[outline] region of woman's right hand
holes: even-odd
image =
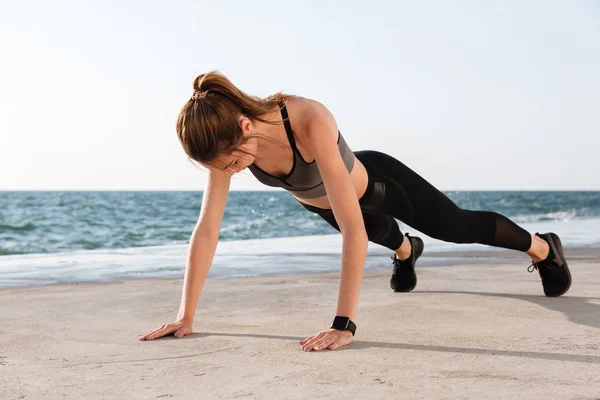
[[[192,323],[181,320],[178,320],[172,323],[164,325],[147,333],[138,336],[138,340],[143,341],[156,339],[168,335],[173,334],[177,338],[181,338],[192,333]]]

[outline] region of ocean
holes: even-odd
[[[200,211],[202,192],[130,192],[22,191],[18,192],[0,192],[0,286],[12,286],[63,283],[98,282],[151,277],[183,277],[188,241]],[[333,271],[339,268],[341,236],[318,216],[308,212],[284,191],[232,191],[229,196],[220,235],[220,242],[209,277],[248,276],[324,271]],[[600,191],[450,191],[444,193],[465,209],[496,211],[512,219],[530,231],[553,231],[559,234],[566,247],[600,247]],[[485,250],[487,246],[450,244],[425,237],[426,252]],[[366,268],[389,268],[389,250],[370,243],[369,254],[375,255],[376,260],[369,260]],[[400,223],[402,230],[418,234],[415,230]]]

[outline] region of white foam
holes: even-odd
[[[46,254],[0,256],[0,286],[15,286],[63,283],[120,281],[128,279],[160,277],[165,278],[183,278],[187,255],[187,245],[167,245],[122,249],[105,249]],[[219,243],[209,277],[255,276],[262,275],[314,272],[339,270],[342,239],[340,234],[329,235],[233,241],[223,241]],[[522,225],[531,232],[556,231],[566,246],[600,246],[600,219],[563,222],[542,222]],[[435,240],[403,226],[402,230],[420,235],[424,240],[428,253],[443,251],[463,251],[473,249],[484,251],[491,247],[480,245],[456,245]],[[391,251],[370,242],[366,268],[389,268]]]

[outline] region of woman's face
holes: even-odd
[[[255,161],[256,147],[256,140],[250,139],[249,141],[230,154],[217,156],[210,164],[201,163],[205,168],[212,170],[220,170],[231,176],[245,169]]]
[[[253,163],[254,163],[257,149],[257,138],[251,136],[253,129],[253,124],[250,119],[242,115],[240,115],[238,120],[243,136],[247,139],[245,143],[235,150],[230,154],[225,154],[217,156],[210,165],[202,163],[200,164],[211,170],[220,170],[231,176],[243,170]]]

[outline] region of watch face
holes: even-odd
[[[332,328],[340,330],[344,330],[347,329],[350,319],[347,317],[338,317],[336,316],[333,321]]]

